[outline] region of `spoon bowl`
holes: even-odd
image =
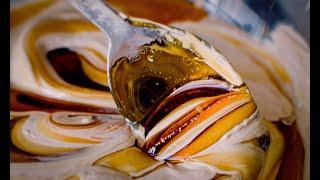
[[[144,142],[147,135],[158,122],[166,114],[174,108],[190,100],[204,96],[211,96],[229,92],[237,91],[242,87],[246,87],[239,75],[234,70],[225,57],[218,52],[215,48],[205,41],[193,34],[177,28],[171,27],[151,21],[143,19],[128,17],[114,10],[101,0],[69,0],[70,3],[105,33],[107,34],[111,42],[111,47],[108,52],[108,77],[109,87],[120,112],[125,118],[135,126],[138,133],[137,137],[141,137],[141,145]],[[176,97],[175,92],[184,93],[186,94],[179,96],[179,100],[169,100],[165,102],[168,97]]]
[[[108,52],[109,58],[108,69],[108,73],[114,63],[121,57],[135,57],[138,53],[138,48],[145,44],[155,41],[159,41],[166,40],[175,43],[180,43],[184,49],[188,49],[196,53],[200,56],[214,69],[220,73],[229,81],[236,85],[240,85],[243,83],[240,77],[233,69],[224,56],[217,52],[216,49],[204,40],[198,37],[193,34],[177,28],[175,27],[171,27],[148,20],[142,19],[131,18],[113,9],[103,1],[99,0],[69,0],[70,3],[93,23],[111,39],[111,47]],[[229,73],[226,71],[233,71],[233,73]]]

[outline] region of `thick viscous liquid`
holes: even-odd
[[[198,56],[189,50],[182,48],[179,44],[172,43],[167,41],[161,42],[156,41],[148,45],[142,46],[140,50],[139,55],[132,59],[124,57],[118,60],[111,68],[111,87],[113,91],[114,98],[122,114],[130,120],[140,122],[145,118],[148,113],[173,91],[177,88],[188,82],[196,80],[212,78],[219,79],[223,79]]]

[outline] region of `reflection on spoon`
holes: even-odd
[[[243,81],[226,59],[210,45],[208,43],[192,34],[179,29],[170,27],[146,20],[135,20],[115,11],[103,2],[99,0],[70,0],[68,1],[87,17],[104,32],[107,33],[111,41],[111,47],[109,50],[108,75],[111,91],[121,113],[127,118],[132,121],[142,121],[145,116],[153,106],[161,101],[175,89],[190,81],[213,78],[225,81],[230,85],[237,86],[243,85]]]

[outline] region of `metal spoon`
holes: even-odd
[[[153,41],[158,40],[165,39],[166,41],[177,42],[177,41],[181,43],[183,48],[191,50],[197,54],[213,69],[224,78],[232,84],[238,86],[242,84],[243,82],[239,75],[235,72],[224,56],[217,52],[213,47],[203,40],[192,34],[182,30],[146,20],[139,19],[138,23],[134,23],[132,19],[114,10],[103,1],[99,0],[69,0],[69,2],[93,23],[109,36],[111,43],[111,47],[108,53],[109,57],[108,68],[108,74],[109,82],[111,82],[110,77],[110,69],[115,62],[122,57],[134,58],[139,52],[138,48]]]
[[[111,41],[111,47],[108,52],[109,58],[108,69],[113,65],[115,61],[121,57],[132,57],[136,55],[138,51],[138,47],[149,42],[153,41],[161,36],[157,30],[150,28],[143,27],[139,27],[131,25],[128,17],[123,14],[118,12],[114,10],[110,7],[103,1],[99,0],[69,0],[70,3],[85,16],[101,30],[107,34]]]

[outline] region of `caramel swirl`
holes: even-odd
[[[176,179],[275,179],[302,178],[309,175],[307,171],[303,172],[303,162],[308,163],[308,111],[308,91],[309,85],[307,69],[309,56],[308,47],[292,28],[283,25],[276,28],[270,41],[262,42],[246,35],[245,33],[208,15],[202,10],[187,2],[158,0],[154,3],[136,2],[129,6],[127,0],[115,1],[108,1],[111,5],[129,15],[146,18],[178,27],[192,32],[205,39],[215,47],[208,51],[203,50],[208,44],[204,42],[184,44],[177,42],[195,41],[197,37],[172,28],[178,37],[166,36],[165,40],[171,40],[177,44],[165,45],[156,42],[142,47],[140,56],[133,60],[124,57],[122,63],[116,64],[123,73],[114,77],[120,85],[127,84],[134,89],[128,94],[120,91],[122,102],[118,101],[111,96],[107,73],[109,38],[74,9],[65,1],[45,1],[23,3],[11,9],[10,34],[10,86],[10,125],[11,131],[10,176],[14,179],[104,179],[109,178],[132,179],[155,179],[159,178]],[[136,104],[125,111],[129,114],[135,110],[136,115],[123,117],[119,114],[125,110],[116,108],[121,103],[126,105],[132,102]],[[138,26],[151,26],[136,18],[130,17],[131,24]],[[137,72],[128,70],[133,65],[141,69]],[[153,51],[159,51],[158,57],[152,55]],[[159,17],[159,7],[165,9]],[[179,51],[176,47],[183,47],[185,51]],[[276,126],[268,121],[278,121]],[[144,58],[148,61],[143,62],[138,59]],[[184,70],[181,64],[188,64]],[[133,119],[140,123],[129,122]],[[188,13],[180,13],[186,9]],[[166,55],[165,61],[160,60]],[[239,75],[232,69],[239,71]]]

